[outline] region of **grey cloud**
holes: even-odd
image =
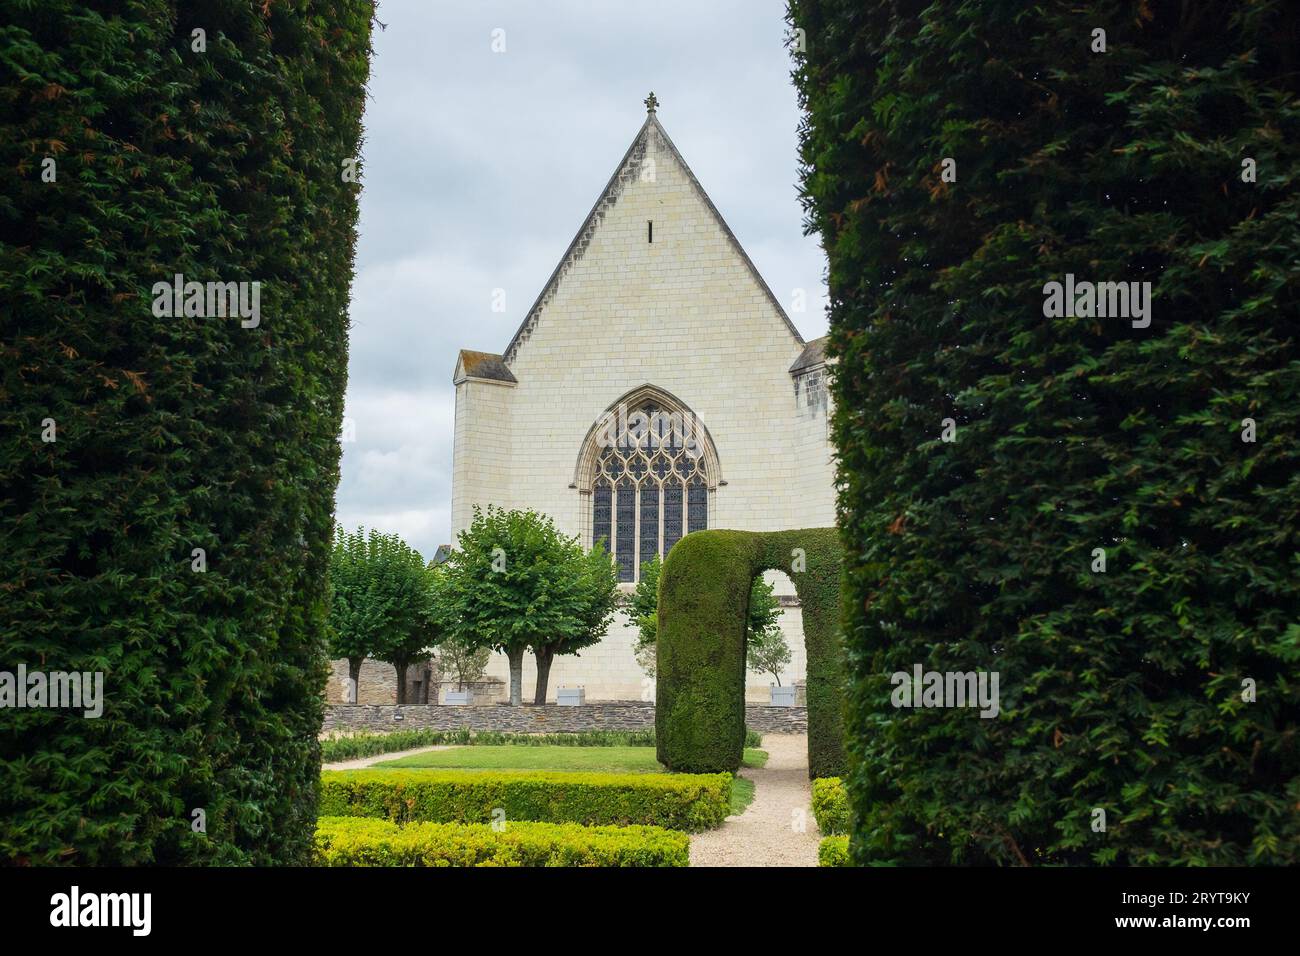
[[[652,4],[589,2],[442,2],[383,0],[367,107],[359,242],[352,312],[347,415],[357,423],[357,441],[346,445],[337,502],[339,521],[396,531],[426,555],[448,540],[453,396],[450,380],[458,348],[501,351],[540,290],[645,117],[641,101],[652,88],[660,100],[659,118],[786,309],[794,287],[808,290],[807,312],[790,315],[807,339],[825,333],[824,257],[814,237],[804,237],[796,189],[798,111],[785,47],[782,0],[663,1]],[[491,30],[505,29],[507,53],[491,53]],[[506,289],[506,312],[490,311],[493,288]]]

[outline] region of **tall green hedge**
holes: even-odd
[[[745,735],[746,622],[753,578],[766,570],[777,569],[789,574],[799,596],[806,649],[809,765],[810,777],[838,776],[843,769],[842,692],[843,674],[839,603],[842,554],[835,528],[816,528],[776,532],[704,531],[689,534],[676,544],[664,562],[659,585],[657,637],[656,722],[657,756],[671,770],[689,773],[735,772],[742,760]]]
[[[804,32],[795,75],[807,114],[801,142],[807,210],[828,251],[841,518],[845,547],[853,856],[858,863],[1289,864],[1300,862],[1300,559],[1300,353],[1297,326],[1300,259],[1300,11],[1284,2],[862,2],[858,0],[791,0],[791,24]],[[894,709],[890,674],[920,665],[931,671],[998,671],[1002,713],[993,720],[966,709]],[[1044,318],[1044,284],[1070,273],[1081,280],[1153,282],[1152,324],[1140,329],[1124,318]],[[942,159],[956,160],[956,182],[944,182]],[[1256,161],[1257,182],[1243,182],[1244,159]],[[1257,441],[1242,441],[1245,418],[1256,421]],[[1096,28],[1106,30],[1106,52],[1092,52]],[[945,418],[955,421],[956,441],[941,440]]]
[[[0,719],[0,862],[77,864],[286,863],[310,859],[318,777],[326,575],[346,371],[347,311],[357,212],[357,183],[343,181],[343,160],[357,155],[370,48],[371,0],[38,2],[3,1],[0,32],[0,469],[0,668],[103,672],[106,704],[99,720],[60,710],[11,710]],[[260,324],[248,328],[240,318],[155,318],[153,286],[179,273],[189,281],[260,282]],[[56,161],[54,182],[43,181],[46,156]]]

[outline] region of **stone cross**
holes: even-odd
[[[643,101],[647,108],[648,113],[654,114],[659,101],[652,90],[648,97]]]

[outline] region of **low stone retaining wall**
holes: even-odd
[[[469,730],[526,733],[548,733],[599,730],[634,730],[653,729],[656,706],[652,703],[633,701],[601,701],[575,707],[561,707],[555,704],[511,706],[358,705],[326,704],[323,729],[326,733],[358,731],[387,732],[399,729]],[[805,734],[807,730],[807,708],[746,704],[746,726],[761,733]]]

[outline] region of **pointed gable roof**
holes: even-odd
[[[785,324],[797,344],[804,345],[804,340],[712,201],[658,120],[655,111],[657,101],[652,93],[647,100],[648,114],[624,156],[546,283],[501,356],[506,367],[512,364],[520,349],[538,323],[542,312],[553,297],[561,279],[585,252],[593,237],[596,229],[610,209],[615,205],[626,186],[638,177],[651,139],[667,150],[680,166],[699,197],[710,212],[734,249]]]

